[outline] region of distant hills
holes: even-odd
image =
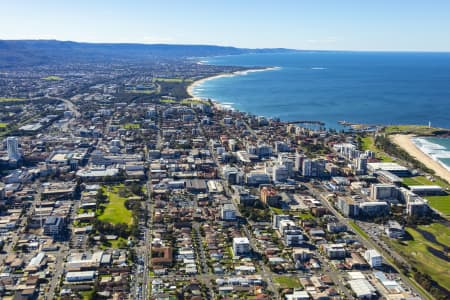
[[[76,63],[99,63],[138,62],[153,61],[157,59],[183,59],[191,57],[202,57],[224,55],[233,55],[251,53],[263,53],[290,52],[295,50],[281,48],[271,49],[252,49],[206,45],[185,45],[163,44],[100,43],[81,43],[68,41],[46,40],[0,40],[0,68],[6,68],[24,66]]]

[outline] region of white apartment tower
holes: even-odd
[[[7,145],[7,150],[9,159],[16,159],[16,160],[20,159],[21,155],[19,151],[18,145],[18,141],[17,137],[8,137],[6,141]]]

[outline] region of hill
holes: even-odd
[[[164,59],[168,60],[224,55],[233,55],[249,53],[263,53],[290,52],[295,50],[276,48],[278,49],[249,49],[230,47],[207,45],[183,45],[161,44],[101,43],[81,43],[68,41],[46,40],[0,40],[0,67],[5,68],[23,66],[76,63],[112,63],[125,62],[129,63],[151,61],[157,59]]]

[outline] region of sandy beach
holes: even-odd
[[[241,71],[236,71],[236,72],[220,74],[213,76],[200,79],[193,82],[187,87],[187,93],[193,98],[197,97],[193,94],[193,90],[196,86],[200,85],[206,81],[207,81],[219,78],[227,77],[242,76],[246,75],[250,73],[268,71],[274,70],[278,70],[281,68],[279,67],[266,67],[268,68],[252,69]]]
[[[395,143],[406,151],[429,168],[435,171],[436,175],[444,179],[448,182],[450,182],[450,172],[438,162],[434,160],[429,156],[420,150],[410,139],[416,136],[412,135],[404,135],[398,134],[391,136],[393,142]]]

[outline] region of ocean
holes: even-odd
[[[252,54],[209,58],[201,62],[218,65],[231,65],[249,67],[277,67],[266,71],[256,72],[240,72],[236,75],[213,78],[194,85],[191,91],[195,96],[212,99],[239,110],[269,117],[277,117],[285,121],[310,120],[323,121],[328,128],[342,129],[337,121],[371,124],[418,124],[427,125],[430,121],[432,126],[450,128],[450,53],[353,52],[311,52],[304,52],[277,54]],[[421,138],[413,140],[419,148],[450,170],[450,138]]]
[[[303,120],[316,120],[325,122],[328,128],[341,128],[337,121],[371,124],[419,124],[428,125],[429,120],[433,126],[450,128],[450,53],[408,53],[386,52],[316,52],[312,51],[280,54],[250,54],[209,58],[201,62],[219,65],[231,65],[249,67],[279,67],[265,72],[244,72],[236,75],[216,78],[194,85],[192,91],[195,96],[212,99],[242,111],[249,112],[253,114],[279,118],[286,121]]]
[[[450,138],[423,137],[419,137],[413,139],[414,144],[423,152],[429,156],[434,160],[437,161],[442,165],[448,170],[450,171]]]

